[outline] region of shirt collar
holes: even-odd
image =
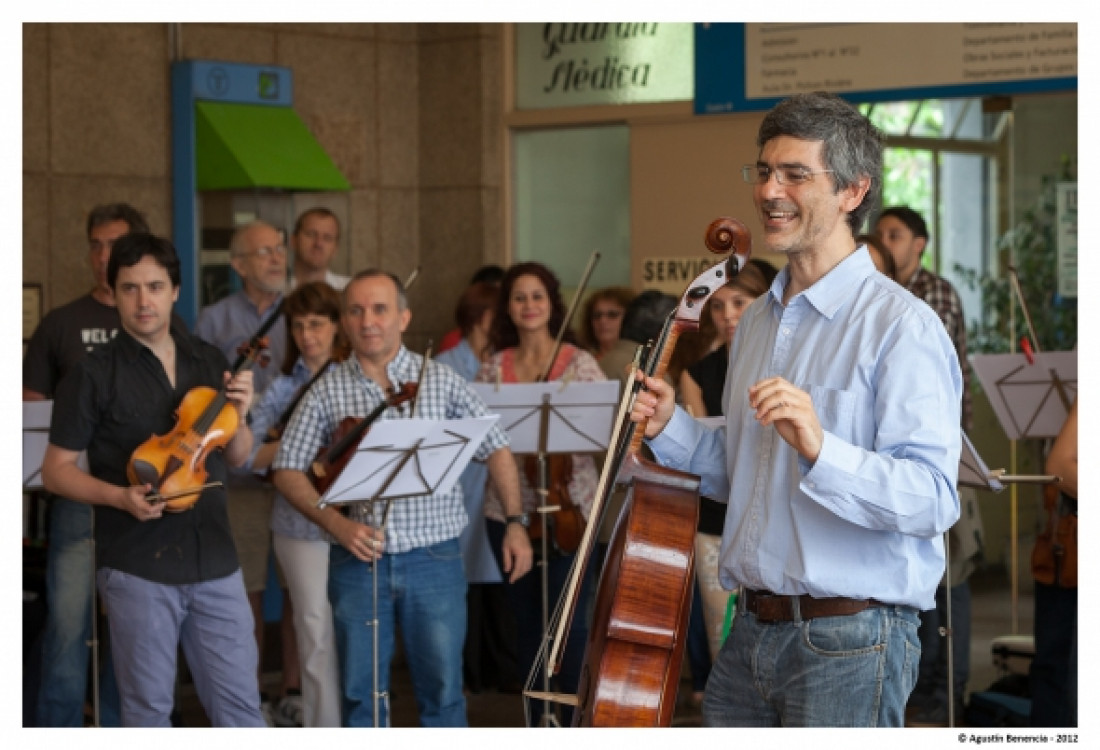
[[[128,333],[124,327],[120,326],[115,337],[124,357],[130,362],[134,362],[146,351],[152,352],[147,346]],[[179,331],[175,326],[170,326],[170,333],[176,345],[177,359],[185,357],[196,358],[198,353],[191,337],[184,332]]]
[[[917,268],[905,284],[906,289],[911,289],[921,278],[923,274],[930,273],[919,264]]]
[[[410,351],[402,344],[394,357],[386,365],[386,373],[391,383],[395,386],[410,380],[410,372],[412,380],[418,377],[418,367]],[[350,368],[361,377],[367,380],[371,380],[363,370],[362,366],[354,352],[347,358]]]
[[[802,297],[824,317],[831,319],[851,297],[855,286],[877,271],[865,246],[860,245],[855,252],[849,255],[808,289],[797,295],[795,299]],[[782,297],[790,276],[789,266],[785,266],[778,273],[767,294],[768,304],[760,307],[761,311],[774,305],[782,307]]]
[[[262,319],[266,320],[278,307],[283,298],[283,294],[279,293],[273,304],[262,313],[259,312],[258,306],[247,294],[243,288],[238,291],[241,301],[255,312]]]
[[[292,367],[290,375],[292,380],[308,380],[310,374],[307,366],[302,357],[299,357]]]

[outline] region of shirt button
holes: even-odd
[[[783,334],[789,336],[791,332],[791,330],[789,327],[783,329]]]

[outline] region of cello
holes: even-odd
[[[694,543],[698,514],[698,476],[659,466],[639,455],[645,425],[629,423],[628,412],[641,383],[636,382],[620,401],[618,417],[591,514],[601,514],[613,485],[626,485],[626,497],[613,531],[598,588],[576,697],[525,691],[526,696],[574,704],[573,726],[616,727],[670,726],[674,712],[694,583]],[[642,368],[648,376],[662,377],[680,333],[698,328],[703,305],[712,293],[742,269],[752,250],[749,230],[736,219],[722,218],[710,223],[704,241],[712,252],[731,255],[697,277],[683,294],[675,311],[671,313],[657,342],[651,347]],[[580,583],[594,547],[596,523],[589,524],[557,610],[549,661],[555,672],[561,668],[565,637],[577,608]]]

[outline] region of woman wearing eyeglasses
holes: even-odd
[[[580,334],[580,343],[598,359],[609,353],[619,339],[624,313],[635,296],[633,290],[625,287],[613,286],[594,291],[589,297],[584,306]]]
[[[276,557],[287,584],[284,606],[292,608],[294,635],[283,634],[297,641],[301,696],[296,702],[293,695],[285,696],[275,708],[275,722],[301,726],[336,727],[341,725],[338,671],[331,609],[327,596],[329,544],[318,527],[300,514],[281,494],[276,493],[270,522]],[[251,426],[258,446],[251,464],[252,471],[263,473],[268,469],[279,446],[279,438],[300,393],[331,363],[344,359],[349,349],[340,324],[340,295],[325,282],[310,282],[295,289],[284,301],[284,314],[290,334],[281,372],[264,391],[250,412]],[[295,669],[284,663],[284,693],[296,687],[285,678]]]

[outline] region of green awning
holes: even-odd
[[[202,101],[196,103],[196,157],[198,190],[262,188],[278,188],[290,190],[347,191],[350,185],[292,108]]]

